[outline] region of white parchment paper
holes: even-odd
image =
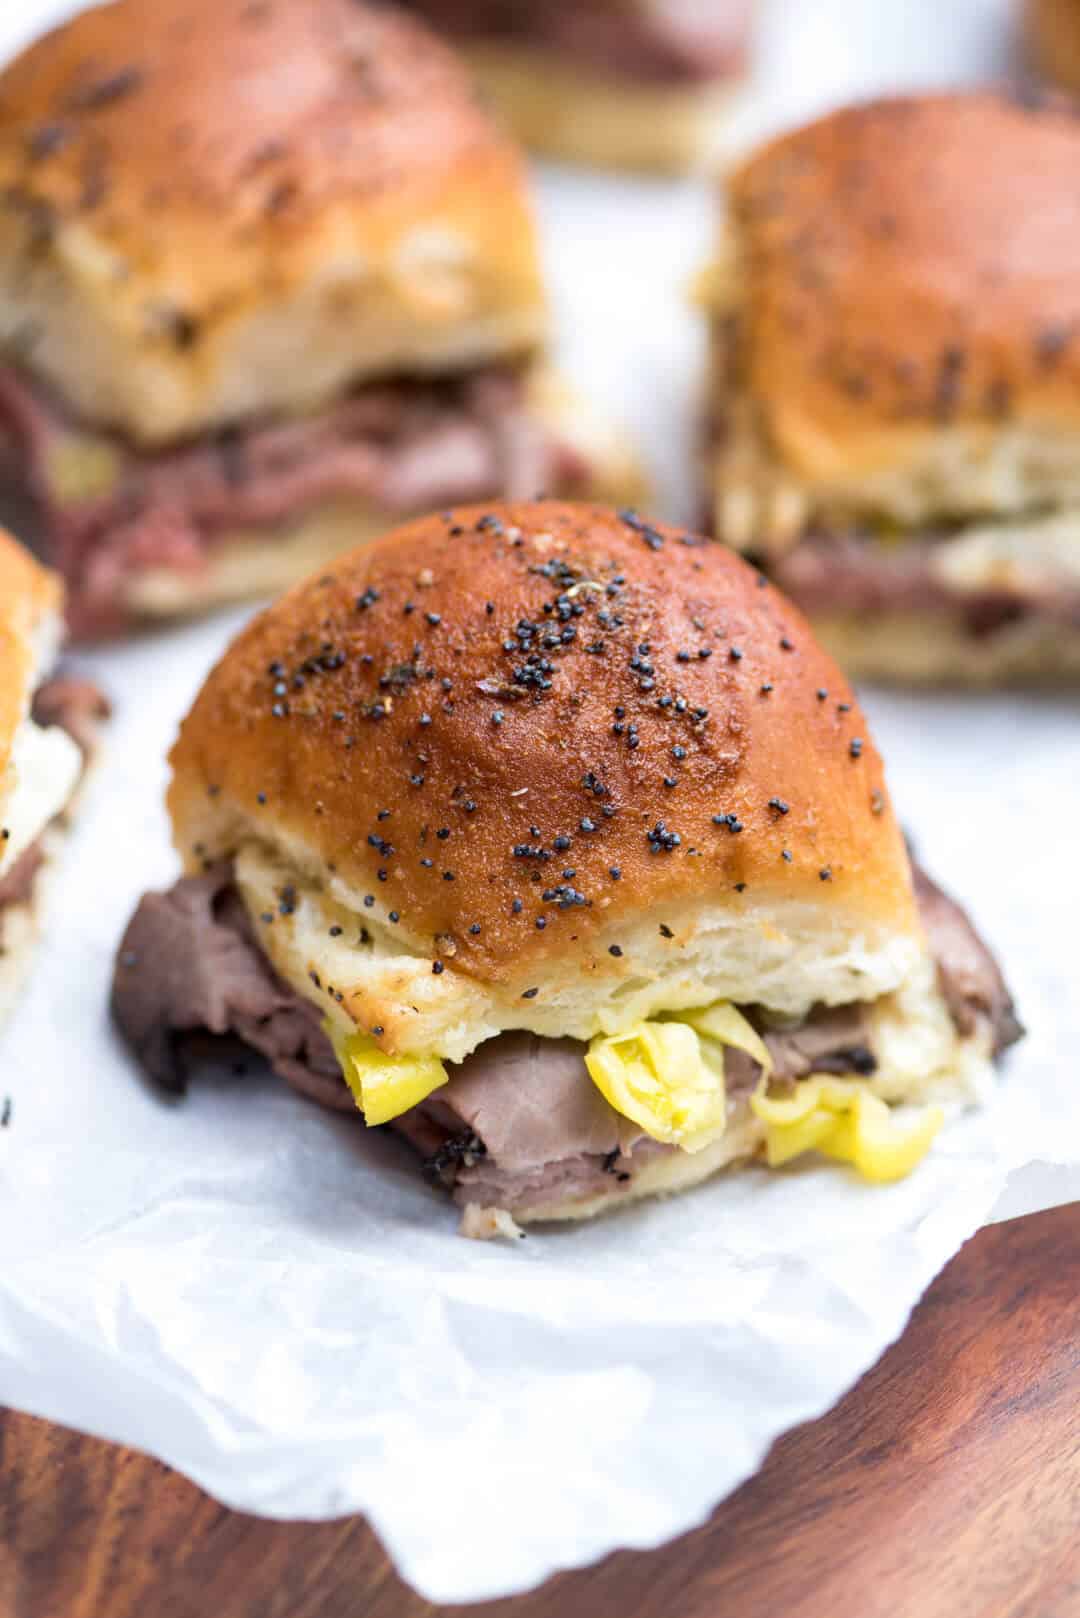
[[[13,1096],[11,1127],[0,1133],[0,1401],[150,1450],[235,1507],[287,1518],[367,1512],[408,1580],[437,1601],[471,1600],[508,1593],[621,1545],[653,1546],[689,1527],[753,1470],[780,1431],[829,1407],[900,1331],[925,1284],[993,1208],[1011,1167],[1037,1160],[1061,1165],[1047,1199],[1080,1187],[1080,1012],[1076,987],[1080,873],[1074,853],[1080,755],[1075,705],[1064,699],[869,697],[897,802],[928,865],[968,902],[1004,959],[1032,1035],[1009,1063],[998,1105],[949,1129],[918,1175],[894,1189],[867,1189],[834,1168],[734,1174],[683,1198],[507,1247],[458,1240],[452,1207],[422,1183],[407,1149],[307,1105],[259,1069],[208,1072],[176,1106],[144,1089],[107,1027],[105,1001],[115,943],[139,892],[174,875],[161,801],[163,750],[238,614],[91,658],[118,703],[106,761],[87,802],[30,990],[0,1052],[0,1088]],[[704,191],[547,173],[540,185],[557,306],[570,369],[640,431],[670,514],[692,509],[686,470],[699,337],[679,298],[710,236]],[[951,80],[994,69],[1005,48],[1000,2],[794,1],[771,12],[761,126],[872,82]],[[63,7],[23,3],[0,19],[8,43]]]

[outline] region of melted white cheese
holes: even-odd
[[[974,527],[937,547],[934,560],[935,571],[953,590],[976,593],[995,590],[1032,598],[1080,588],[1080,513],[1075,510],[1026,522],[1018,521]]]
[[[42,728],[27,718],[15,735],[6,781],[8,791],[0,808],[0,876],[4,875],[27,848],[39,837],[46,827],[69,803],[82,770],[82,757],[79,747],[61,727]]]

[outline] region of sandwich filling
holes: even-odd
[[[1023,625],[1042,626],[1048,631],[1080,630],[1080,511],[1027,520],[1022,518],[955,529],[919,530],[910,533],[876,532],[869,524],[848,526],[817,524],[778,554],[759,556],[775,582],[815,620],[894,621],[933,619],[949,624],[971,643],[991,652],[998,639]]]
[[[754,8],[751,0],[724,0],[705,6],[684,0],[665,0],[627,5],[611,0],[537,0],[527,5],[501,0],[412,0],[411,7],[455,40],[467,43],[513,43],[564,56],[607,77],[660,85],[699,84],[735,76],[745,67],[750,22]]]
[[[0,812],[0,954],[3,950],[3,923],[5,911],[32,903],[36,880],[47,858],[46,840],[49,827],[62,816],[69,806],[94,750],[98,725],[108,714],[107,702],[92,682],[60,674],[44,682],[34,695],[31,712],[16,735],[12,751],[13,787]]]
[[[1048,624],[1080,627],[1080,512],[1037,522],[989,526],[955,534],[921,535],[890,542],[868,535],[810,533],[773,568],[778,584],[812,614],[948,613],[961,621],[971,637],[984,638],[1023,618],[1034,615]]]
[[[221,550],[239,535],[286,541],[304,516],[339,501],[363,502],[386,520],[451,503],[499,496],[528,497],[547,491],[587,493],[591,470],[579,450],[555,434],[530,403],[526,377],[515,370],[491,368],[452,379],[404,380],[368,385],[315,413],[286,421],[255,422],[166,450],[148,452],[77,421],[39,384],[12,367],[0,368],[0,446],[12,461],[12,483],[25,489],[37,509],[49,560],[67,581],[69,625],[79,637],[114,633],[139,614],[139,580],[162,573],[197,582]]]
[[[392,1126],[417,1150],[427,1175],[467,1208],[496,1209],[521,1218],[573,1217],[601,1201],[660,1188],[680,1156],[701,1153],[715,1166],[762,1152],[775,1165],[812,1148],[852,1163],[870,1179],[896,1179],[922,1157],[942,1119],[938,1108],[927,1108],[903,1123],[885,1102],[927,1098],[926,1053],[944,1048],[954,1068],[957,1045],[983,1062],[1017,1039],[1021,1031],[999,968],[962,910],[916,870],[917,895],[936,976],[920,991],[941,1013],[913,1063],[900,1055],[908,1009],[901,994],[878,1001],[814,1007],[802,1019],[779,1019],[764,1007],[724,1005],[651,1019],[619,1035],[583,1042],[512,1030],[485,1041],[460,1063],[444,1063],[435,1055],[386,1060],[370,1040],[329,1035],[319,1007],[279,977],[259,945],[229,864],[224,863],[141,900],[120,948],[113,992],[113,1016],[150,1078],[169,1089],[183,1089],[192,1040],[204,1034],[241,1040],[299,1091],[324,1105]]]

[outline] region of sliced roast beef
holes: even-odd
[[[960,590],[952,585],[934,562],[942,544],[950,537],[908,537],[894,546],[854,534],[812,534],[803,538],[792,550],[769,564],[774,581],[809,614],[820,616],[831,614],[944,613],[960,619],[974,637],[984,637],[1030,613],[1052,621],[1080,624],[1080,589],[1066,585],[1058,590]]]
[[[876,1066],[865,1009],[860,1003],[845,1006],[816,1008],[812,1016],[798,1026],[765,1030],[763,1037],[773,1060],[775,1077],[782,1081],[796,1081],[812,1072],[872,1074]]]
[[[140,571],[162,569],[199,574],[220,538],[229,532],[266,530],[267,540],[316,505],[339,497],[364,500],[391,516],[487,497],[530,498],[547,489],[585,492],[590,471],[575,450],[555,439],[528,406],[521,376],[492,369],[453,380],[404,381],[368,386],[314,414],[286,423],[265,422],[227,431],[168,451],[140,452],[117,437],[90,435],[43,388],[15,369],[0,367],[0,445],[6,440],[13,475],[28,483],[41,511],[44,547],[67,581],[69,621],[77,635],[105,634],[123,626],[125,583]]]
[[[44,682],[33,695],[32,718],[40,727],[47,728],[58,725],[68,733],[82,751],[85,761],[94,753],[101,724],[109,715],[111,705],[93,681],[62,671]]]
[[[525,1032],[511,1032],[486,1042],[452,1072],[449,1083],[395,1124],[422,1154],[428,1174],[454,1189],[459,1201],[519,1208],[538,1202],[579,1198],[629,1181],[609,1177],[616,1161],[626,1165],[642,1139],[642,1130],[613,1110],[589,1079],[583,1062],[584,1046],[573,1040],[550,1040]]]
[[[642,1132],[615,1113],[592,1083],[583,1084],[583,1047],[577,1040],[548,1040],[527,1032],[512,1032],[481,1045],[467,1061],[454,1070],[450,1084],[438,1093],[440,1101],[484,1141],[489,1155],[509,1170],[532,1167],[566,1155],[603,1155],[619,1147],[629,1149]]]
[[[573,64],[585,65],[608,76],[663,84],[698,83],[736,75],[744,66],[755,0],[641,0],[632,6],[607,0],[470,0],[406,0],[411,7],[452,38],[464,41],[519,41],[562,54]]]
[[[660,1145],[611,1108],[586,1076],[583,1045],[575,1041],[544,1039],[522,1030],[490,1039],[451,1071],[449,1082],[392,1124],[418,1151],[430,1176],[453,1191],[458,1200],[518,1210],[582,1199],[630,1184],[643,1163],[674,1149]],[[186,1041],[196,1032],[235,1037],[262,1054],[276,1071],[313,1100],[352,1114],[356,1110],[315,1007],[278,978],[257,943],[226,863],[200,876],[184,877],[167,892],[143,898],[120,946],[112,996],[114,1019],[148,1074],[169,1089],[183,1088]],[[947,1002],[959,1032],[966,1036],[987,1028],[996,1054],[1021,1033],[999,968],[963,913],[916,866],[916,892]],[[816,1009],[798,1026],[776,1027],[751,1009],[773,1058],[776,1078],[793,1082],[813,1072],[871,1074],[876,1064],[865,1008],[858,1005]],[[725,1066],[729,1114],[738,1116],[760,1077],[760,1066],[743,1052],[728,1051]]]
[[[958,1031],[967,1038],[983,1030],[990,1035],[995,1056],[1023,1036],[1023,1028],[1016,1016],[1014,1004],[998,964],[964,910],[947,896],[916,863],[913,867],[919,909],[936,963],[941,990]]]
[[[455,1200],[461,1205],[502,1208],[513,1213],[568,1205],[629,1189],[645,1162],[675,1153],[678,1149],[643,1137],[631,1154],[619,1155],[615,1151],[603,1156],[578,1154],[510,1170],[490,1156],[481,1156],[465,1163],[459,1170],[452,1187]]]
[[[747,1008],[750,1020],[757,1023],[773,1062],[773,1074],[778,1081],[794,1082],[814,1072],[871,1074],[877,1064],[871,1046],[865,1009],[860,1003],[837,1007],[816,1006],[809,1017],[794,1025],[778,1025],[756,1008]],[[743,1099],[756,1087],[761,1075],[760,1065],[746,1052],[730,1048],[725,1054],[725,1086],[729,1098]]]
[[[318,1101],[347,1110],[355,1110],[316,1007],[279,980],[252,936],[246,912],[232,884],[229,866],[223,863],[201,876],[184,878],[165,893],[150,893],[141,901],[124,936],[118,956],[112,1002],[116,1022],[149,1077],[170,1091],[184,1089],[184,1036],[199,1032],[234,1036],[262,1054],[277,1072]]]

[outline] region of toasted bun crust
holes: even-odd
[[[1080,121],[1060,99],[1024,104],[993,93],[899,98],[845,109],[765,146],[733,175],[727,262],[713,289],[718,340],[717,413],[726,426],[718,474],[722,533],[750,541],[754,527],[795,531],[817,512],[884,513],[906,523],[944,516],[1062,505],[1080,499],[1080,282],[1074,272],[1080,219],[1074,199],[1080,156]]]
[[[791,1006],[888,992],[922,951],[906,855],[885,791],[880,761],[849,689],[796,610],[726,550],[600,507],[538,503],[458,510],[413,522],[295,589],[243,631],[204,685],[173,751],[169,802],[177,843],[190,869],[223,855],[237,858],[242,890],[278,969],[335,1016],[347,1015],[395,1049],[437,1046],[454,1059],[502,1025],[588,1036],[614,1000],[631,1018],[643,1003],[700,1004],[719,993]]]
[[[1074,90],[1080,90],[1080,7],[1075,0],[1026,0],[1025,19],[1030,53],[1037,66],[1051,79]]]
[[[27,362],[88,419],[117,426],[138,441],[159,443],[259,411],[302,409],[363,378],[392,372],[452,369],[533,348],[544,332],[543,302],[522,161],[476,101],[465,70],[446,46],[394,8],[351,0],[118,0],[84,12],[31,47],[0,78],[0,339],[21,345]]]
[[[466,46],[465,55],[482,89],[520,140],[531,149],[556,159],[600,167],[672,174],[713,167],[720,161],[736,88],[733,79],[704,84],[658,84],[601,74],[559,52],[521,42],[484,42]]]
[[[62,588],[58,577],[42,567],[5,531],[0,529],[0,810],[15,782],[9,767],[14,736],[26,715],[36,680],[43,666],[50,662],[60,635],[60,617],[62,610]]]

